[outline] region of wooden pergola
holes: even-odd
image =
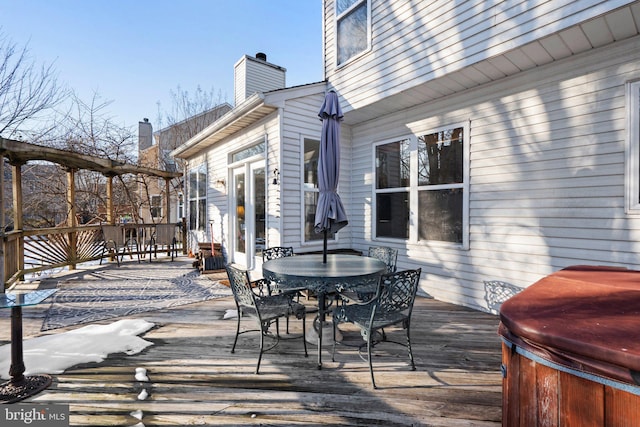
[[[12,140],[0,137],[0,155],[7,158],[12,168],[12,187],[14,231],[23,231],[23,198],[21,166],[30,161],[47,161],[61,165],[66,170],[67,180],[66,200],[68,216],[67,227],[74,229],[78,226],[77,222],[75,202],[75,175],[78,170],[88,170],[101,173],[106,177],[107,223],[115,224],[113,196],[113,177],[129,174],[150,176],[165,179],[165,194],[169,194],[171,180],[182,176],[180,172],[172,172],[140,166],[84,154]],[[4,230],[4,174],[0,174],[0,226]],[[21,238],[17,250],[18,270],[23,269],[24,243]],[[166,222],[170,216],[170,206],[169,197],[165,197]],[[4,277],[4,263],[0,263],[0,277]],[[69,233],[70,239],[75,239],[75,233]],[[75,242],[71,241],[69,247],[75,248]],[[75,254],[70,254],[70,259],[76,259]]]
[[[30,161],[47,161],[61,165],[67,170],[67,201],[72,215],[68,215],[70,221],[75,221],[75,209],[73,205],[75,190],[74,178],[76,171],[81,169],[101,172],[107,179],[107,222],[112,223],[115,219],[113,214],[112,191],[112,185],[113,177],[128,174],[152,176],[165,179],[165,189],[168,195],[171,180],[183,175],[177,172],[172,172],[135,165],[69,151],[7,139],[0,137],[0,155],[7,158],[12,166],[14,213],[16,223],[15,228],[22,229],[22,224],[18,225],[18,221],[22,222],[22,193],[20,167]],[[169,199],[165,198],[166,212],[169,213],[170,209]],[[69,227],[78,225],[69,223]]]

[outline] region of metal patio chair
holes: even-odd
[[[275,247],[270,247],[263,250],[262,255],[263,261],[266,261],[270,260],[284,257],[293,256],[294,252],[293,247],[286,247],[279,246]]]
[[[157,257],[158,246],[165,246],[167,250],[167,253],[171,255],[171,261],[174,261],[174,253],[177,257],[177,251],[176,247],[177,243],[176,232],[176,224],[156,224],[154,233],[152,235],[149,242],[149,260],[152,261],[152,253]]]
[[[384,274],[380,278],[375,296],[365,303],[344,305],[334,310],[333,319],[333,333],[334,340],[332,354],[332,358],[335,362],[336,334],[337,324],[347,322],[352,323],[360,328],[365,344],[359,345],[360,350],[366,343],[367,349],[367,355],[373,388],[377,388],[375,382],[372,361],[372,350],[374,346],[383,342],[394,343],[406,347],[409,354],[411,369],[416,370],[411,347],[410,332],[410,321],[419,281],[421,269],[416,269]],[[382,333],[383,329],[398,325],[406,331],[406,344],[401,342],[388,340],[386,334]]]
[[[293,247],[288,247],[276,246],[264,249],[262,253],[263,262],[271,260],[285,257],[294,256],[294,252]],[[283,291],[279,290],[276,283],[268,283],[270,294],[275,293],[283,293],[291,296],[292,300],[294,299],[299,300],[300,292],[296,291]],[[287,316],[286,323],[286,333],[289,333],[289,319]]]
[[[292,315],[302,320],[302,334],[299,338],[303,340],[305,357],[308,357],[305,327],[306,310],[304,305],[291,300],[291,296],[284,294],[269,295],[266,282],[262,279],[252,282],[249,277],[248,271],[227,265],[226,270],[238,312],[236,333],[231,353],[235,352],[236,345],[240,334],[259,331],[261,335],[260,340],[260,350],[255,373],[258,374],[263,354],[272,349],[279,343],[280,337],[278,326],[278,320],[283,317],[287,318]],[[257,321],[258,329],[252,329],[240,331],[240,323],[243,316],[251,317]],[[265,348],[264,339],[266,335],[276,340],[271,346]],[[276,326],[275,335],[269,333],[269,329],[274,322]]]
[[[378,259],[384,262],[387,266],[387,273],[392,273],[396,271],[397,267],[396,265],[397,263],[398,249],[382,246],[373,246],[368,248],[368,256]]]
[[[386,264],[386,273],[392,273],[396,271],[397,267],[397,261],[398,251],[397,249],[384,246],[371,246],[368,250],[368,255],[369,257],[378,259]],[[346,289],[339,293],[344,303],[345,302],[352,301],[361,302],[370,300],[376,293],[376,286],[359,285],[351,289]]]
[[[100,264],[102,264],[102,260],[105,252],[113,252],[115,258],[118,266],[120,266],[120,262],[124,256],[125,251],[129,252],[130,257],[132,258],[132,254],[130,245],[134,244],[138,258],[139,263],[140,259],[137,240],[133,238],[125,238],[125,231],[123,227],[118,225],[101,225],[101,229],[103,238],[103,249],[100,260]],[[120,260],[118,257],[120,254]]]
[[[485,300],[487,304],[487,308],[490,313],[498,315],[500,312],[501,305],[508,299],[514,296],[523,290],[522,288],[500,280],[488,280],[484,281],[485,295]]]

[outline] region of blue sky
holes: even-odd
[[[118,125],[132,126],[145,117],[149,118],[157,130],[158,102],[161,110],[171,111],[171,92],[178,87],[193,93],[199,85],[204,90],[221,91],[229,103],[233,105],[233,65],[245,54],[266,53],[268,61],[286,68],[287,87],[322,80],[321,0],[185,0],[181,1],[67,0],[0,0],[0,30],[4,37],[21,46],[27,45],[31,57],[39,65],[53,63],[60,82],[75,90],[83,100],[90,101],[94,92],[111,103],[107,112]]]

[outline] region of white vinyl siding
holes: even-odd
[[[323,90],[312,95],[291,99],[286,102],[286,108],[284,112],[283,129],[284,130],[281,165],[281,178],[280,205],[286,208],[282,210],[282,246],[293,246],[295,251],[306,250],[316,250],[322,248],[322,242],[312,242],[304,243],[304,239],[302,219],[303,215],[303,190],[301,182],[302,172],[302,157],[301,146],[305,138],[320,139],[322,124],[318,116],[324,97]]]
[[[239,134],[221,141],[210,148],[200,157],[206,159],[208,180],[207,205],[207,226],[205,230],[191,234],[190,240],[200,241],[208,241],[211,237],[211,227],[213,231],[213,240],[217,243],[221,243],[225,251],[229,249],[230,242],[229,229],[229,202],[230,192],[235,191],[231,186],[231,178],[228,168],[230,164],[232,154],[252,146],[260,141],[265,140],[267,148],[266,171],[267,178],[272,177],[272,172],[276,167],[278,141],[280,134],[278,115],[274,113],[248,127]],[[266,223],[268,236],[271,229],[279,227],[279,208],[276,195],[279,191],[278,186],[274,186],[271,179],[267,179],[267,196],[268,201]],[[190,164],[195,163],[193,159],[189,159]],[[278,234],[272,232],[272,238]],[[195,246],[194,242],[190,241],[190,245]]]
[[[372,207],[372,141],[392,140],[408,133],[470,120],[469,212],[469,251],[434,244],[392,243],[399,249],[398,268],[422,267],[423,271],[422,289],[438,299],[476,307],[485,306],[482,280],[499,279],[521,286],[527,286],[553,271],[575,264],[611,265],[640,268],[640,217],[625,214],[625,147],[627,131],[626,83],[640,78],[640,63],[634,60],[640,55],[640,39],[636,38],[531,71],[430,103],[382,117],[350,128],[353,147],[351,170],[352,202],[348,209],[355,247],[362,250],[375,242]]]
[[[239,105],[246,99],[257,92],[264,92],[284,88],[286,84],[286,69],[245,55],[242,59],[237,62],[234,67],[234,82],[235,106]]]
[[[372,1],[371,8],[372,53],[338,68],[328,59],[325,65],[326,75],[341,96],[350,101],[344,110],[355,109],[469,66],[484,61],[481,73],[486,74],[486,80],[510,73],[507,69],[524,69],[534,65],[542,65],[553,60],[544,50],[532,45],[528,56],[515,54],[499,63],[491,63],[492,59],[556,32],[566,30],[574,32],[579,29],[569,27],[631,2],[620,0],[580,0],[569,2],[547,1],[541,2],[472,0],[461,2],[438,0],[429,2],[409,1]],[[572,38],[577,46],[568,46],[548,40],[550,51],[580,49],[580,43],[588,41],[578,33]],[[447,79],[441,89],[444,94],[465,89],[464,82]],[[325,12],[325,33],[334,36],[336,31],[333,13]],[[325,58],[336,58],[335,39],[325,40]],[[613,38],[606,30],[600,43],[604,43]],[[328,1],[330,8],[334,2]]]

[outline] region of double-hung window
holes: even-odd
[[[409,239],[410,188],[410,139],[403,139],[376,146],[376,236],[404,239]]]
[[[314,229],[315,221],[315,216],[319,194],[317,172],[319,155],[320,141],[315,139],[304,138],[303,144],[303,177],[302,181],[303,189],[303,213],[304,217],[302,222],[304,227],[304,242],[315,242],[323,239],[323,233],[316,233]],[[328,232],[328,238],[333,240],[335,233]]]
[[[370,4],[370,0],[336,0],[335,6],[337,35],[337,65],[342,65],[350,59],[366,51],[370,48],[371,33]]]
[[[196,168],[189,170],[189,229],[202,231],[206,229],[206,221],[207,215],[206,211],[207,177],[207,171],[206,164],[202,164]]]
[[[162,216],[162,197],[159,195],[152,195],[151,198],[150,209],[151,217],[155,219],[157,218],[161,218]]]
[[[640,214],[640,81],[635,81],[627,83],[627,120],[626,171],[626,207],[627,213]]]
[[[403,239],[412,242],[444,242],[466,248],[468,244],[468,140],[468,125],[462,124],[422,133],[405,138],[379,144],[375,146],[375,238]]]

